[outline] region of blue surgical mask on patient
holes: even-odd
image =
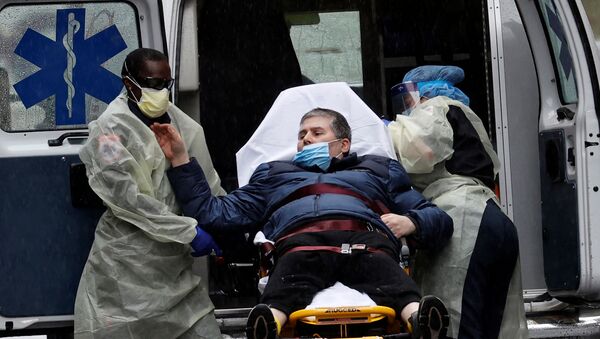
[[[329,168],[331,161],[331,157],[329,154],[329,143],[339,140],[337,139],[330,142],[323,142],[307,145],[300,151],[296,153],[293,159],[293,163],[301,167],[305,168],[309,168],[316,165],[324,171],[325,171]]]

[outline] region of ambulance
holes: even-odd
[[[78,152],[87,137],[87,124],[97,118],[123,87],[119,74],[126,54],[139,47],[150,47],[168,54],[175,82],[171,101],[203,125],[214,164],[227,191],[237,188],[235,155],[256,129],[279,93],[287,88],[313,83],[346,82],[380,118],[394,119],[390,90],[408,70],[420,65],[457,65],[465,70],[466,79],[457,85],[471,98],[471,108],[481,117],[503,164],[496,184],[501,206],[518,228],[524,297],[530,338],[600,336],[600,0],[463,0],[443,1],[347,0],[120,0],[98,1],[34,0],[0,0],[0,336],[43,333],[52,338],[72,337],[74,301],[79,279],[94,237],[95,224],[105,208],[89,187]],[[205,277],[223,333],[242,333],[248,311],[257,301],[256,277],[257,255],[245,234],[228,236],[224,259],[198,259],[197,271]]]

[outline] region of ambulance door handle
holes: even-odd
[[[575,114],[572,110],[567,107],[561,107],[557,109],[557,119],[560,121],[565,119],[566,118],[567,120],[571,120],[574,118]]]
[[[573,147],[569,147],[567,150],[567,161],[573,168],[575,165],[575,160],[574,149]]]
[[[47,144],[51,147],[62,146],[65,139],[70,138],[77,138],[88,137],[90,133],[86,132],[67,132],[55,139],[49,139]]]

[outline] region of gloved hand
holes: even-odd
[[[192,256],[195,257],[203,256],[211,254],[214,249],[217,256],[221,256],[222,252],[221,250],[214,240],[211,235],[199,227],[197,225],[196,227],[197,234],[190,244],[193,249]]]
[[[385,126],[388,126],[391,121],[384,118],[381,118],[381,119]]]

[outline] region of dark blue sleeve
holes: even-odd
[[[172,168],[166,172],[175,194],[177,200],[183,211],[184,215],[195,218],[201,228],[212,233],[226,230],[241,231],[258,229],[263,218],[266,208],[262,178],[266,177],[269,169],[268,165],[264,164],[258,167],[251,179],[249,184],[224,196],[214,197],[211,192],[203,172],[194,158],[187,164]]]
[[[430,249],[442,248],[448,242],[452,235],[453,231],[453,224],[452,220],[445,212],[429,201],[420,193],[412,188],[409,177],[402,166],[396,161],[390,161],[389,170],[390,177],[389,188],[394,205],[393,212],[399,214],[406,215],[416,221],[417,231],[415,237],[419,248]]]

